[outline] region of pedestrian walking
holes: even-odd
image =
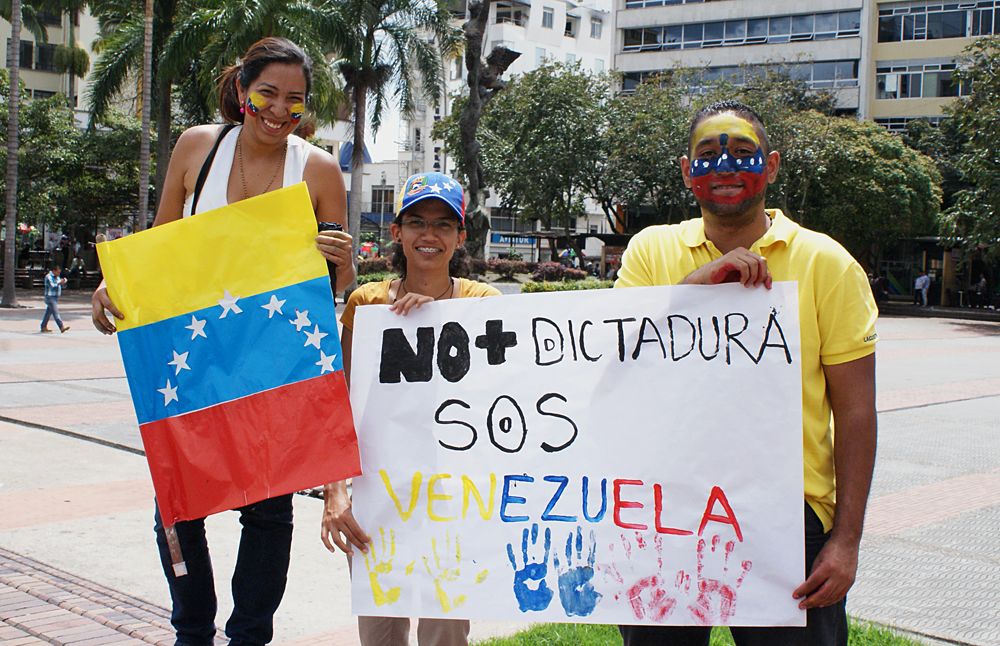
[[[47,327],[50,317],[54,319],[56,324],[59,328],[61,333],[64,333],[71,328],[65,325],[60,316],[58,308],[58,300],[61,293],[62,286],[66,284],[67,280],[60,276],[61,272],[60,266],[53,262],[50,270],[45,279],[45,290],[44,301],[46,305],[46,310],[41,323],[41,327],[40,331],[43,333],[53,332]]]

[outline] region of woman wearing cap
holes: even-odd
[[[171,155],[154,227],[306,181],[317,221],[346,224],[346,194],[339,164],[330,154],[293,135],[303,116],[310,91],[312,70],[309,58],[297,45],[283,38],[266,38],[252,45],[243,58],[222,75],[219,91],[220,111],[227,124],[196,126],[183,132]],[[234,608],[225,630],[233,646],[264,645],[273,638],[273,616],[284,594],[292,536],[292,494],[287,494],[240,508],[242,533],[232,584]],[[216,595],[203,518],[174,524],[188,572],[183,576],[175,576],[162,521],[156,512],[155,527],[161,559],[172,597],[171,621],[177,632],[177,644],[212,646],[215,633]],[[342,232],[320,232],[315,241],[320,254],[336,265],[336,290],[345,289],[354,279],[350,236]],[[94,323],[105,335],[117,330],[105,314],[106,309],[119,319],[123,318],[102,284],[92,297]]]
[[[343,330],[341,339],[345,374],[350,385],[352,339],[356,307],[387,303],[391,310],[402,316],[424,304],[445,299],[498,295],[499,291],[485,284],[466,279],[468,260],[462,245],[466,235],[464,228],[464,194],[460,184],[439,172],[411,176],[404,185],[390,231],[395,243],[392,258],[393,268],[402,278],[364,285],[352,293],[342,317]],[[322,541],[331,552],[339,548],[350,557],[355,546],[365,554],[372,539],[358,525],[351,510],[351,503],[345,481],[324,486],[325,506],[321,530]],[[362,646],[407,646],[409,633],[409,620],[405,618],[371,617],[361,616],[358,621]],[[423,618],[418,622],[418,642],[420,646],[463,646],[468,643],[469,624],[468,620],[432,619]]]

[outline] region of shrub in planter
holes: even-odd
[[[491,270],[499,275],[501,279],[513,280],[516,273],[523,273],[523,262],[504,259],[491,259],[490,264]]]
[[[372,282],[377,282],[389,279],[395,279],[400,277],[392,272],[386,271],[381,272],[376,272],[360,275],[356,278],[359,286]]]
[[[524,273],[533,274],[537,269],[539,263],[535,262],[525,262],[524,265],[525,268]]]
[[[390,261],[388,257],[380,257],[378,258],[361,260],[358,264],[358,276],[374,273],[387,272],[390,268]]]
[[[584,280],[561,282],[528,282],[523,284],[521,288],[521,293],[530,293],[553,292],[600,289],[608,289],[613,288],[614,282],[591,279]]]
[[[578,269],[572,268],[565,268],[563,274],[563,281],[578,280],[582,280],[586,279],[588,275],[586,271]]]
[[[538,264],[536,269],[533,273],[533,280],[540,282],[552,282],[561,280],[563,276],[564,268],[559,262],[544,262]]]
[[[489,270],[488,261],[485,259],[473,258],[470,259],[471,265],[471,269],[472,273],[482,276],[484,274]]]

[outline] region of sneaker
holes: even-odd
[[[42,333],[50,333],[54,331],[50,329],[46,327],[47,328],[41,328],[40,331]]]
[[[70,329],[70,326],[66,325],[66,326],[61,327],[60,332],[63,333],[64,333]]]

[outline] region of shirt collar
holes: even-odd
[[[780,209],[767,209],[766,213],[771,219],[771,225],[765,233],[752,247],[759,248],[769,247],[778,242],[789,243],[794,236],[797,225],[783,214]],[[709,242],[705,235],[703,218],[698,218],[682,223],[681,239],[683,243],[689,247],[694,248],[705,245]]]

